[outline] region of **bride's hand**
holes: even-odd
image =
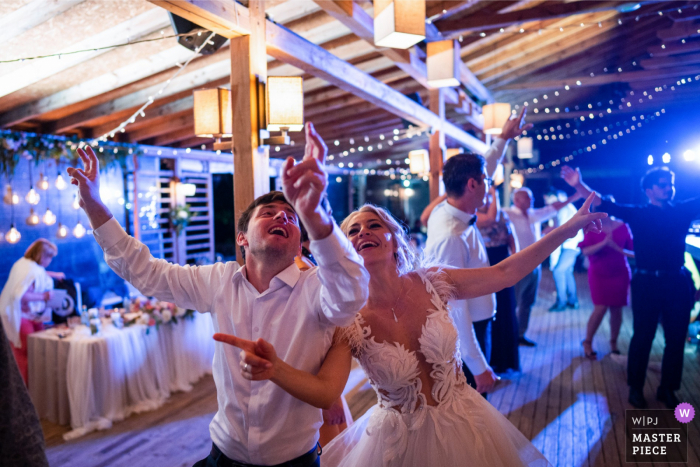
[[[271,379],[275,376],[277,364],[279,360],[273,345],[260,338],[256,341],[252,341],[244,339],[231,335],[218,333],[213,336],[214,340],[228,344],[237,347],[241,349],[240,358],[240,370],[243,377],[249,380],[258,381]]]
[[[574,216],[561,227],[567,230],[567,237],[571,238],[575,237],[579,230],[583,229],[584,233],[591,232],[600,233],[602,229],[601,219],[609,216],[605,213],[601,212],[590,213],[590,207],[596,196],[596,193],[591,193],[582,206]]]

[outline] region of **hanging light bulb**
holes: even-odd
[[[6,233],[5,238],[10,244],[16,244],[21,239],[21,235],[17,229],[16,230],[15,225],[13,222],[11,225],[11,229]]]
[[[33,208],[30,208],[30,213],[25,222],[29,225],[38,225],[40,220],[38,214],[37,215]]]
[[[31,205],[36,205],[40,202],[40,197],[36,190],[35,190],[33,186],[31,186],[29,191],[25,197],[25,200]]]
[[[68,234],[68,230],[66,226],[60,223],[59,224],[57,233],[57,237],[60,238],[66,238]]]
[[[55,224],[55,223],[57,219],[55,214],[48,208],[47,208],[42,220],[45,225],[50,225],[48,226]]]
[[[44,191],[48,190],[49,186],[49,184],[48,179],[42,174],[44,173],[40,173],[40,180],[38,181],[37,188]]]
[[[59,173],[56,179],[55,184],[56,188],[59,190],[64,190],[67,186],[66,182],[62,175]]]
[[[77,197],[77,193],[76,196],[74,198],[72,205],[73,209],[77,210],[80,209],[79,200],[78,195]]]
[[[77,224],[74,228],[73,231],[73,235],[77,238],[81,238],[85,235],[86,231],[86,230],[80,221],[79,220]]]
[[[4,203],[9,205],[13,204],[15,205],[19,203],[19,196],[15,193],[13,191],[11,186],[6,184],[6,188],[5,193],[3,197],[3,201]]]

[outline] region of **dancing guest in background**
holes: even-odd
[[[496,315],[492,324],[492,349],[489,363],[496,373],[505,373],[509,371],[520,371],[518,337],[518,326],[516,312],[515,292],[513,287],[508,287],[496,292]],[[486,204],[478,210],[478,215],[476,224],[484,241],[490,265],[495,265],[518,251],[517,242],[513,234],[511,224],[507,214],[500,209],[500,201],[498,197],[498,191],[492,186],[487,197]]]
[[[578,194],[573,195],[564,202],[558,201],[542,208],[532,208],[534,200],[532,192],[529,188],[523,187],[514,191],[512,197],[514,206],[504,209],[512,223],[519,247],[523,249],[541,239],[541,224],[546,221],[555,217],[558,211],[579,198]],[[525,336],[528,328],[532,308],[536,300],[541,276],[541,265],[531,272],[515,285],[519,331],[519,344],[531,347],[537,345]]]
[[[245,267],[233,262],[201,266],[178,266],[153,257],[146,246],[126,233],[100,199],[98,160],[90,147],[77,151],[86,169],[69,168],[68,172],[79,189],[80,204],[88,215],[96,240],[104,250],[106,261],[115,272],[145,294],[187,308],[210,313],[215,330],[249,339],[265,338],[276,345],[280,355],[296,367],[325,377],[320,368],[324,358],[332,358],[331,344],[336,327],[349,325],[367,300],[368,274],[354,248],[319,203],[328,184],[324,164],[327,148],[310,123],[306,127],[307,146],[304,160],[296,165],[290,156],[281,169],[284,193],[272,192],[257,198],[239,217],[236,240],[245,258]],[[270,382],[251,382],[232,369],[238,365],[238,352],[228,346],[217,344],[213,364],[213,375],[217,390],[218,410],[209,428],[213,443],[209,456],[195,464],[200,467],[232,465],[293,465],[297,467],[318,467],[318,429],[322,423],[321,411],[297,399]],[[310,249],[319,266],[301,273],[293,260],[301,251],[301,221],[311,239]],[[347,368],[329,367],[328,372],[349,372],[349,358]],[[334,378],[341,390],[345,382]]]
[[[568,308],[575,309],[579,308],[574,270],[575,263],[580,251],[578,245],[583,239],[583,233],[579,232],[577,236],[568,240],[550,256],[550,266],[556,289],[556,301],[548,310],[552,312],[564,311]],[[553,227],[548,227],[544,230],[545,234],[554,227],[562,225],[576,213],[576,208],[572,205],[567,203],[550,222],[554,223]],[[567,198],[566,193],[560,190],[555,190],[545,195],[545,204],[550,205],[556,202],[566,202]]]
[[[0,316],[25,384],[28,382],[28,367],[27,336],[32,333],[44,330],[45,313],[50,321],[50,311],[46,306],[53,295],[54,283],[53,278],[60,279],[65,278],[65,274],[46,270],[58,252],[57,246],[48,240],[41,238],[33,242],[26,251],[23,257],[14,263],[0,296]]]
[[[461,367],[458,336],[447,307],[447,301],[488,295],[510,286],[539,264],[565,239],[574,236],[580,228],[599,228],[601,213],[589,214],[590,198],[574,218],[539,242],[493,266],[479,269],[427,267],[418,264],[409,246],[405,232],[394,218],[382,208],[366,205],[346,218],[341,227],[363,259],[370,276],[368,302],[356,316],[354,324],[344,330],[345,339],[336,339],[334,346],[349,345],[365,371],[377,395],[378,404],[328,445],[324,451],[323,465],[327,467],[417,467],[430,466],[453,467],[469,465],[491,467],[543,466],[550,465],[542,455],[508,420],[466,383]],[[314,405],[321,405],[337,397],[326,380],[308,372],[296,370],[277,355],[273,346],[261,339],[256,342],[218,334],[214,338],[242,348],[240,370],[245,377],[253,380],[270,379],[290,393]],[[347,368],[341,359],[350,359],[349,355],[339,351],[337,363],[327,358],[321,370],[330,365]]]
[[[590,265],[588,271],[588,277],[592,301],[594,305],[594,309],[588,321],[585,341],[582,342],[586,358],[595,359],[597,354],[592,348],[593,338],[605,315],[606,311],[610,309],[610,346],[612,354],[620,354],[617,344],[622,320],[622,307],[627,305],[631,273],[627,258],[634,257],[632,236],[628,226],[624,223],[612,217],[602,219],[602,232],[588,232],[579,246],[583,254],[589,257]]]
[[[601,199],[599,195],[594,202],[600,211],[605,212],[627,223],[634,237],[635,269],[631,285],[632,307],[634,320],[628,358],[628,383],[630,387],[629,403],[636,408],[643,408],[647,406],[643,391],[651,348],[660,320],[664,331],[665,343],[660,384],[657,391],[657,398],[669,408],[674,408],[680,403],[674,392],[680,388],[683,368],[684,348],[694,300],[700,300],[700,292],[695,291],[690,273],[684,266],[685,240],[691,221],[700,215],[700,197],[678,202],[672,202],[675,195],[674,174],[667,167],[650,169],[641,179],[641,187],[648,199],[647,205],[620,205],[609,199]],[[562,177],[583,196],[593,192],[584,182],[579,170],[564,166],[562,170]]]

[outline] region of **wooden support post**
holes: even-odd
[[[429,159],[430,169],[429,192],[431,201],[440,196],[440,190],[445,143],[444,133],[441,126],[434,127],[429,142]],[[440,117],[441,124],[445,120],[445,104],[442,89],[434,89],[429,91],[430,110]]]
[[[250,35],[231,38],[230,44],[231,62],[231,97],[234,119],[233,134],[234,184],[234,216],[236,226],[241,214],[255,198],[269,191],[268,163],[269,159],[268,147],[261,146],[260,135],[262,116],[262,109],[260,103],[264,102],[264,84],[267,78],[267,62],[266,58],[264,0],[252,0],[249,4],[250,20]],[[243,265],[243,258],[237,246],[237,261]]]

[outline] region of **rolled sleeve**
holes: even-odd
[[[332,234],[323,239],[311,241],[309,248],[318,264],[317,275],[321,284],[320,297],[321,310],[324,317],[333,324],[337,326],[346,326],[351,324],[356,314],[365,305],[368,295],[369,275],[364,266],[362,258],[355,251],[351,243],[341,231],[338,226],[334,224]]]

